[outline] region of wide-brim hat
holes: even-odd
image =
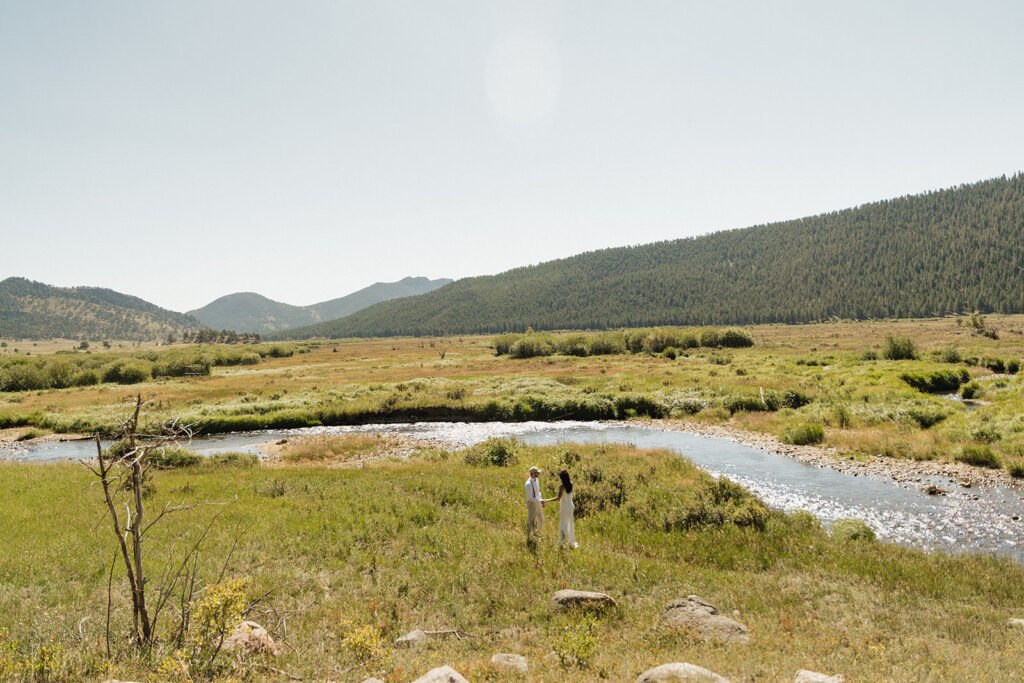
[[[530,473],[541,473],[542,471],[541,469],[535,466],[531,466],[529,470]]]

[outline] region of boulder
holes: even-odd
[[[1024,627],[1024,619],[1018,618],[1010,618],[1008,621],[1008,626],[1013,627],[1017,627],[1019,628]]]
[[[794,683],[844,683],[845,679],[841,674],[833,676],[804,669],[797,671],[794,679]]]
[[[427,636],[425,632],[419,629],[416,629],[400,637],[395,641],[395,645],[399,647],[411,647],[423,645],[427,640]]]
[[[421,677],[412,682],[414,683],[469,683],[467,679],[449,666],[443,666],[431,670]]]
[[[528,673],[529,668],[527,658],[521,655],[516,654],[498,653],[491,657],[491,662],[498,670],[507,671],[516,671],[524,674]]]
[[[267,653],[277,656],[280,650],[270,635],[262,626],[255,622],[246,620],[240,623],[222,643],[222,650],[226,652],[238,652],[246,654],[261,653]]]
[[[729,680],[711,671],[689,663],[669,663],[651,669],[644,672],[636,679],[635,683],[654,683],[680,681],[693,681],[711,683],[730,683]]]
[[[735,620],[720,614],[716,607],[694,595],[691,595],[685,599],[676,600],[668,604],[661,617],[663,622],[672,626],[684,628],[694,628],[704,641],[718,640],[730,643],[748,643],[749,639],[747,627]]]
[[[604,593],[566,589],[555,592],[551,599],[552,608],[556,611],[571,609],[579,609],[599,611],[616,605],[615,599]]]

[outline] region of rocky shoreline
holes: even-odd
[[[853,476],[869,475],[889,479],[899,485],[926,487],[940,479],[945,480],[951,485],[963,488],[1000,485],[1021,487],[1021,483],[1014,479],[1004,470],[993,470],[956,462],[924,461],[888,458],[881,456],[852,456],[833,448],[785,444],[772,435],[754,432],[723,425],[709,425],[675,418],[651,422],[666,429],[722,438],[820,467],[828,467]]]

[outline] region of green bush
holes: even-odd
[[[824,429],[819,423],[805,423],[803,424],[790,426],[784,429],[780,438],[784,443],[796,445],[807,445],[819,443],[824,440]]]
[[[549,356],[553,354],[555,350],[553,342],[550,338],[537,335],[530,335],[520,339],[512,344],[509,350],[509,355],[513,358],[523,359],[532,357]]]
[[[723,406],[731,415],[741,411],[752,412],[763,412],[772,410],[769,405],[762,401],[759,396],[736,396],[725,399]]]
[[[675,360],[677,357],[677,350],[673,347],[668,347],[662,352],[662,356],[670,360]]]
[[[1000,469],[1000,463],[995,453],[986,445],[964,445],[955,457],[957,461],[966,463],[971,465],[995,469]]]
[[[465,457],[465,463],[476,466],[491,466],[506,467],[519,462],[516,453],[516,445],[514,440],[505,438],[491,438],[467,450]]]
[[[1011,359],[1006,362],[1006,372],[1009,374],[1017,374],[1020,369],[1020,364],[1019,360],[1015,359]]]
[[[901,375],[900,379],[919,391],[929,393],[956,392],[960,386],[970,380],[970,374],[966,369],[962,368],[958,370],[943,370],[930,373],[905,373]]]
[[[874,541],[876,538],[876,534],[868,524],[861,520],[853,518],[842,518],[834,521],[830,528],[830,537],[845,541]]]
[[[73,386],[79,387],[90,386],[99,384],[101,379],[99,374],[96,370],[90,369],[86,369],[81,371],[73,378],[72,382]]]
[[[1020,460],[1016,460],[1007,464],[1006,469],[1010,476],[1017,479],[1024,478],[1024,461]]]
[[[247,352],[242,355],[239,361],[239,364],[244,365],[256,365],[261,362],[261,358],[259,354],[255,352]]]
[[[942,350],[939,357],[941,362],[946,363],[954,364],[962,362],[963,358],[959,350],[955,348],[949,347]]]
[[[890,335],[886,338],[883,354],[884,358],[890,360],[914,360],[918,357],[915,343],[909,338]]]
[[[998,358],[986,358],[988,357],[980,359],[980,365],[990,370],[994,373],[1004,373],[1006,369],[1004,361]]]
[[[197,464],[202,460],[202,456],[179,445],[175,444],[171,444],[150,450],[148,456],[149,462],[157,469],[173,469],[191,466]]]
[[[118,382],[122,384],[134,384],[146,381],[151,377],[151,367],[144,361],[133,361],[125,364],[119,367],[118,376]]]
[[[877,352],[873,350],[867,350],[861,354],[861,359],[865,361],[873,361],[878,360],[879,356]]]
[[[962,386],[960,392],[961,397],[966,400],[975,398],[981,394],[981,386],[979,382],[975,381],[970,381]]]
[[[720,332],[718,341],[721,346],[733,348],[752,347],[755,343],[752,335],[747,331],[734,328],[728,328]]]
[[[788,390],[783,393],[781,401],[783,406],[793,409],[797,409],[810,403],[810,398],[805,394],[798,390]]]
[[[923,429],[927,429],[942,421],[948,417],[948,413],[940,409],[930,406],[915,405],[906,410],[906,417]]]

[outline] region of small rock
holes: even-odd
[[[670,663],[653,668],[644,672],[636,679],[635,683],[654,683],[678,681],[695,681],[711,683],[730,683],[727,679],[715,673],[701,667],[688,663]]]
[[[603,593],[567,589],[555,592],[551,599],[552,608],[557,611],[574,608],[597,611],[616,606],[615,600],[608,595]]]
[[[927,494],[932,496],[941,495],[945,495],[949,493],[948,489],[943,488],[935,485],[931,484],[920,489]]]
[[[971,488],[972,484],[970,481],[966,480],[961,480],[960,485],[964,488]]]
[[[443,666],[431,670],[421,677],[412,682],[414,683],[469,683],[467,679],[449,666]]]
[[[242,621],[224,641],[221,649],[226,652],[237,651],[245,653],[268,653],[275,656],[279,654],[279,649],[269,633],[258,623],[251,621]]]
[[[395,645],[399,647],[410,647],[422,645],[427,641],[427,636],[425,632],[419,629],[416,629],[400,637],[395,641]]]
[[[749,642],[748,628],[735,620],[720,614],[716,607],[694,595],[684,599],[676,600],[668,604],[662,615],[662,621],[672,626],[694,628],[705,641],[718,640],[726,642],[745,643]]]
[[[844,683],[845,679],[841,674],[832,676],[825,674],[808,670],[799,670],[794,679],[794,683]]]
[[[1008,626],[1013,627],[1024,627],[1024,619],[1018,618],[1010,618],[1008,621]]]
[[[507,671],[517,671],[524,674],[528,673],[529,667],[527,658],[521,655],[516,654],[498,653],[491,657],[491,662],[497,669]]]

